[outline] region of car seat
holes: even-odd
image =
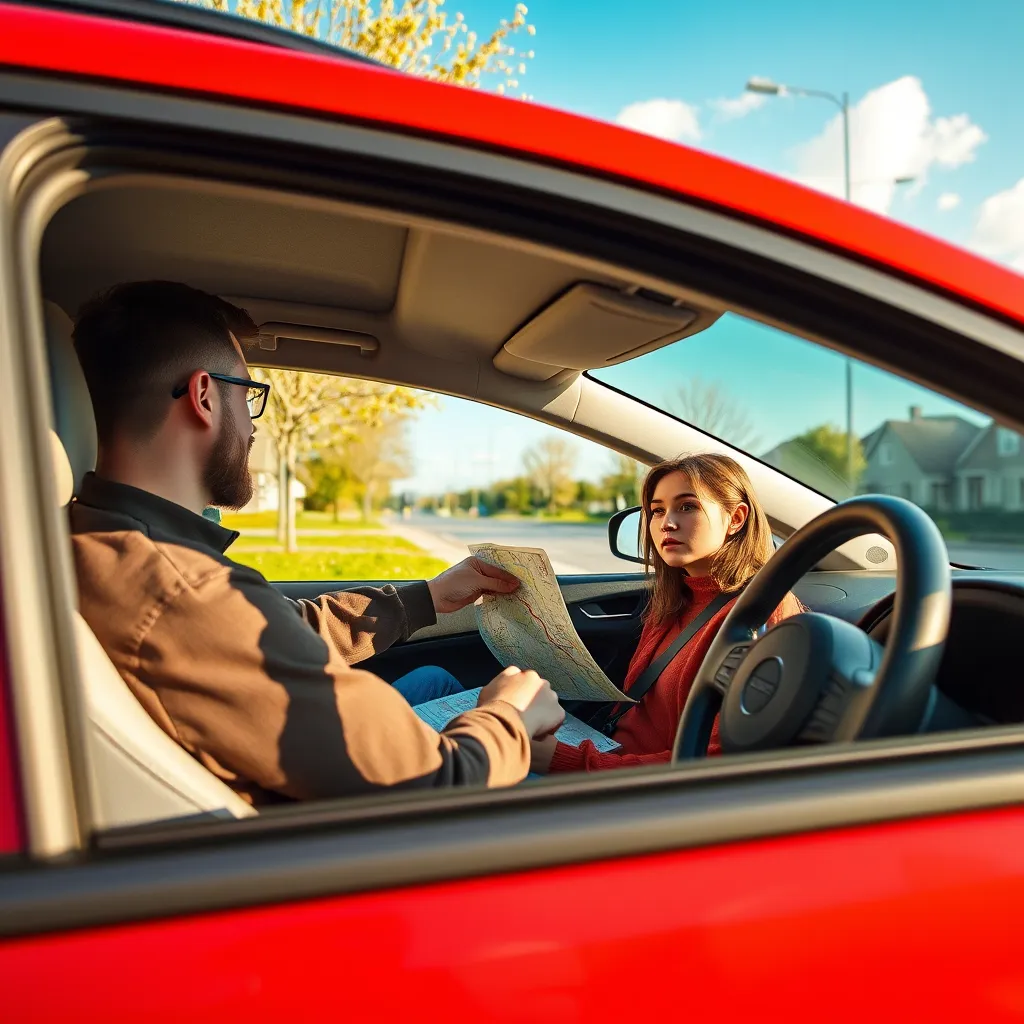
[[[133,695],[78,610],[73,611],[77,658],[88,721],[86,747],[95,826],[104,829],[199,814],[239,817],[255,814],[255,810],[212,774],[159,727]],[[55,423],[51,439],[58,494],[62,507],[70,503],[86,473],[96,467],[97,437],[90,395],[72,343],[72,324],[66,314],[54,303],[46,303],[47,346]]]

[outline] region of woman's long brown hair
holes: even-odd
[[[670,472],[681,472],[688,478],[698,497],[713,500],[729,516],[741,502],[748,506],[749,512],[743,527],[725,540],[724,544],[712,558],[709,574],[724,592],[738,591],[764,566],[774,553],[773,538],[766,514],[757,499],[746,471],[733,459],[724,455],[709,453],[690,455],[662,462],[649,470],[642,487],[641,541],[646,570],[653,575],[651,600],[646,614],[649,620],[662,623],[676,618],[685,612],[692,595],[685,583],[686,575],[683,570],[669,566],[662,558],[651,536],[649,525],[654,491],[659,481]],[[803,608],[793,594],[787,594],[780,606],[779,612],[786,616],[800,612]]]

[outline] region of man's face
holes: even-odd
[[[249,469],[249,457],[255,438],[255,430],[245,401],[246,391],[242,386],[221,382],[216,382],[222,401],[221,428],[210,452],[204,472],[204,484],[210,495],[210,504],[227,509],[240,509],[250,501],[253,495],[253,485]],[[231,373],[244,379],[249,375],[244,362]]]

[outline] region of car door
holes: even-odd
[[[421,83],[392,83],[276,50],[72,15],[11,8],[1,48],[0,99],[5,121],[0,408],[14,442],[0,448],[3,624],[7,664],[0,680],[12,713],[19,770],[0,769],[0,795],[19,812],[0,866],[0,971],[5,1017],[15,1020],[92,1016],[115,1020],[449,1017],[499,1021],[634,1018],[680,1013],[792,1020],[1019,1016],[1022,979],[1014,932],[1024,901],[1024,824],[1019,791],[1022,742],[1019,728],[799,750],[497,792],[454,792],[292,807],[243,821],[175,821],[104,833],[89,828],[72,674],[63,663],[69,582],[59,561],[62,539],[45,481],[46,423],[35,263],[21,248],[33,178],[13,175],[38,166],[24,135],[55,116],[76,120],[79,148],[60,151],[85,173],[84,150],[106,140],[137,158],[140,141],[167,162],[214,143],[251,157],[251,172],[278,158],[319,155],[338,179],[363,167],[367,145],[377,146],[370,188],[415,166],[417,188],[450,201],[452,165],[474,166],[473,186],[505,200],[489,209],[526,231],[551,232],[624,262],[652,260],[658,273],[730,274],[750,305],[867,354],[884,343],[887,364],[932,381],[960,374],[955,391],[1013,419],[1019,366],[990,343],[999,330],[1018,331],[952,299],[958,330],[908,270],[873,269],[772,228],[767,216],[756,228],[675,185],[671,201],[577,167],[572,174],[529,159],[527,145],[514,163],[451,142],[454,120],[506,113],[485,97],[449,98],[431,139],[410,138],[393,123],[424,133]],[[279,84],[324,77],[317,101],[343,105],[325,118]],[[541,111],[537,130],[580,142],[592,128],[573,119]],[[837,224],[848,216],[865,237],[875,222],[825,204]],[[952,365],[923,367],[922,338],[931,357],[940,346]],[[631,158],[671,158],[645,140]],[[708,215],[722,237],[707,241]],[[445,135],[456,151],[430,148]],[[685,228],[658,216],[690,217]]]

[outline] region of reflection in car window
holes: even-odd
[[[229,552],[232,558],[259,569],[268,579],[295,581],[425,579],[467,556],[469,544],[487,542],[545,549],[559,575],[636,572],[639,568],[612,555],[607,541],[607,520],[614,511],[636,504],[643,466],[597,444],[515,414],[465,400],[371,382],[280,370],[253,370],[273,384],[250,457],[254,497],[242,512],[223,514],[223,524],[242,533]],[[323,409],[298,426],[281,414],[283,397],[294,418],[296,408]],[[278,478],[286,477],[289,439],[299,436],[293,477],[280,488]],[[289,530],[287,501],[280,515],[280,491],[291,492],[292,516]]]
[[[838,501],[860,492],[903,496],[927,510],[943,532],[953,562],[1024,570],[1024,458],[1017,434],[997,428],[989,417],[916,384],[735,314],[726,314],[703,333],[633,360],[589,373],[592,377],[693,424]]]

